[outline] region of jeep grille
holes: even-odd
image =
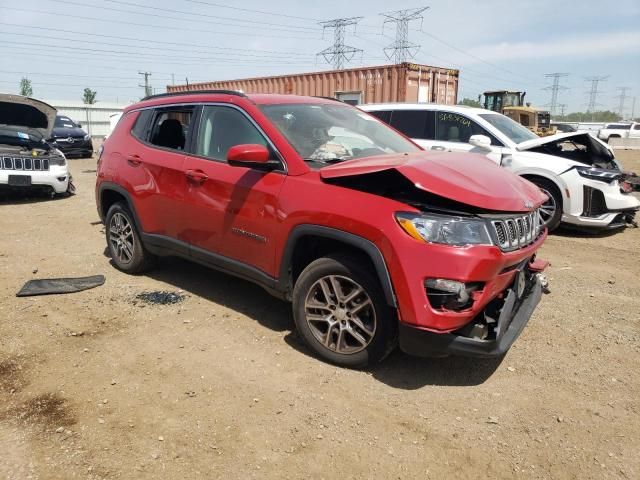
[[[511,251],[528,246],[536,240],[542,232],[543,228],[542,220],[538,210],[524,215],[498,219],[494,219],[490,221],[494,231],[497,244],[502,251]]]

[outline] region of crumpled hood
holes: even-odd
[[[57,110],[53,107],[41,101],[26,97],[17,95],[5,94],[0,94],[0,124],[23,127],[26,129],[33,129],[38,131],[45,139],[50,138],[55,121]]]
[[[545,145],[549,145],[562,140],[571,140],[573,139],[591,146],[595,153],[602,156],[613,158],[613,155],[609,149],[605,144],[588,133],[584,132],[567,132],[554,135],[537,138],[519,143],[515,148],[519,151],[525,151]]]
[[[417,188],[451,200],[487,210],[517,212],[529,211],[543,203],[547,198],[535,185],[504,169],[480,154],[464,153],[444,153],[416,152],[412,153],[380,156],[352,160],[326,167],[320,170],[320,176],[325,179],[363,175],[393,169],[397,171],[414,184]]]

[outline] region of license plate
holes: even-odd
[[[9,175],[8,178],[8,185],[11,186],[31,186],[32,182],[31,181],[31,176],[27,175]]]

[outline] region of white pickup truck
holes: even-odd
[[[640,123],[636,122],[631,122],[629,123],[614,123],[606,124],[603,129],[598,130],[598,138],[607,142],[612,138],[640,138]]]

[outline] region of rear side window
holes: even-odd
[[[132,135],[137,138],[144,141],[146,140],[147,136],[149,121],[152,115],[153,111],[151,110],[142,110],[139,114],[131,131]]]
[[[176,150],[185,150],[186,141],[193,116],[193,107],[187,107],[182,106],[165,108],[156,110],[153,119],[149,141],[152,144],[161,147]]]
[[[423,110],[394,110],[391,117],[390,125],[410,138],[429,140],[434,138],[433,133],[433,123],[434,112]]]

